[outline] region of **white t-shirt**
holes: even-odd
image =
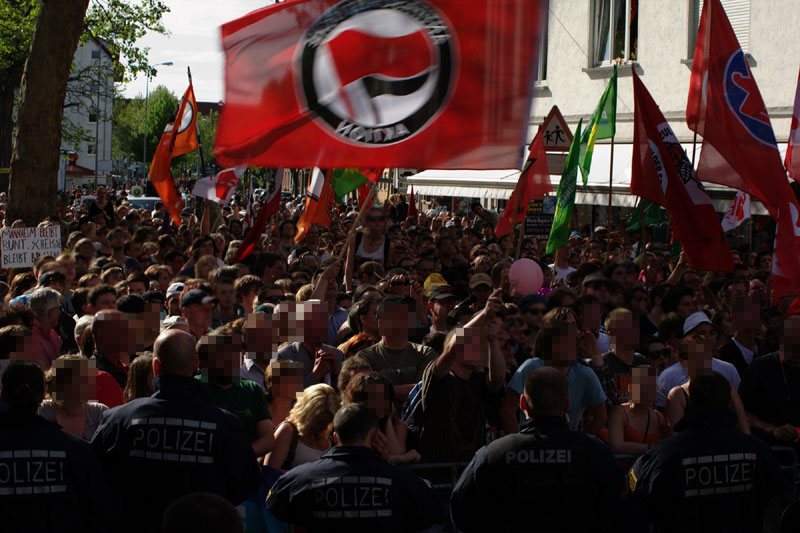
[[[679,361],[662,371],[657,380],[657,390],[656,405],[659,407],[665,407],[669,392],[675,387],[682,385],[688,382],[688,369],[684,368]],[[740,378],[735,366],[729,363],[716,358],[712,358],[712,370],[721,374],[730,382],[734,389],[738,390]]]
[[[564,269],[555,266],[555,264],[548,265],[553,271],[553,280],[561,278],[566,282],[567,275],[573,272],[577,270],[569,266]]]

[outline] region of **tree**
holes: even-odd
[[[145,102],[142,96],[132,99],[116,98],[114,104],[112,139],[113,151],[120,155],[140,162],[143,157],[143,141],[146,130],[148,159],[152,157],[166,125],[175,113],[179,102],[179,98],[163,85],[159,85],[149,94],[146,128],[143,127],[145,123]]]
[[[167,33],[161,22],[162,15],[169,10],[165,2],[158,0],[92,0],[92,4],[78,23],[80,42],[85,42],[92,38],[102,40],[114,59],[114,79],[119,82],[128,81],[141,72],[155,73],[147,61],[148,49],[137,46],[136,42],[148,32]],[[13,137],[13,121],[14,107],[40,8],[40,0],[3,0],[0,4],[0,168],[9,167]],[[92,83],[80,83],[84,79],[106,74],[86,69],[80,72],[72,72],[69,78],[73,83],[69,86],[79,92]],[[8,175],[0,172],[0,190],[6,190],[8,183]],[[66,123],[65,128],[70,135],[79,136],[83,133]],[[81,0],[77,3],[69,2],[74,9],[86,3]],[[48,4],[61,4],[65,0],[50,0]],[[65,26],[56,28],[59,34],[65,31]],[[71,56],[68,66],[73,62]]]

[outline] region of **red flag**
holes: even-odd
[[[687,107],[687,123],[690,129],[703,136],[703,146],[696,175],[699,180],[726,185],[745,192],[761,200],[777,223],[773,252],[772,291],[773,302],[800,289],[800,207],[788,182],[769,117],[754,78],[719,0],[706,0],[703,6],[693,63]]]
[[[238,263],[253,252],[266,226],[267,222],[272,215],[277,212],[280,205],[282,182],[284,172],[283,168],[274,169],[274,173],[268,173],[267,183],[266,184],[267,194],[263,197],[261,210],[259,216],[239,247],[234,258],[233,263]],[[251,196],[251,202],[248,208],[248,213],[252,204],[252,193]]]
[[[795,147],[800,145],[800,76],[799,74],[795,97],[793,115],[791,123],[791,128],[788,141],[788,145],[785,157],[785,167],[790,177],[796,181],[800,181],[800,154],[795,155],[793,152]]]
[[[297,223],[298,230],[295,238],[295,242],[301,242],[312,224],[320,224],[324,226],[329,226],[331,219],[331,211],[330,206],[335,203],[333,188],[331,185],[331,178],[333,173],[330,169],[322,170],[318,168],[314,168],[310,175],[304,211]]]
[[[418,211],[414,195],[413,186],[412,184],[408,200],[408,204],[409,206],[407,214],[408,217],[413,217],[418,221]]]
[[[630,189],[631,193],[668,208],[672,216],[674,238],[681,242],[690,266],[695,269],[720,272],[733,272],[734,263],[715,209],[701,182],[696,179],[691,163],[673,131],[635,71],[633,75],[634,91],[634,132],[631,182]]]
[[[530,146],[529,156],[519,178],[513,193],[495,229],[495,236],[500,237],[512,231],[515,224],[524,222],[529,203],[535,198],[552,192],[552,185],[550,181],[550,173],[543,141],[542,128],[540,127]]]
[[[519,166],[519,143],[527,125],[543,2],[536,0],[383,0],[364,2],[331,0],[299,0],[267,6],[221,26],[221,42],[225,55],[226,94],[215,143],[217,160],[226,165],[352,168],[387,166],[406,168],[511,168]]]
[[[151,163],[149,177],[152,183],[174,223],[179,227],[181,223],[180,212],[183,206],[183,201],[176,189],[171,170],[171,159],[199,148],[196,131],[196,104],[191,81],[182,99],[175,116],[166,126]]]
[[[358,201],[359,211],[362,209],[367,198],[373,185],[370,183],[366,183],[357,188],[357,197]]]

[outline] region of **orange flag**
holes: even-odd
[[[196,115],[196,102],[191,82],[181,101],[175,116],[166,126],[151,163],[149,177],[165,206],[173,221],[177,226],[181,224],[180,212],[183,206],[183,200],[177,192],[171,171],[171,162],[173,158],[197,149],[200,145],[197,138]]]
[[[301,242],[309,228],[314,224],[319,224],[326,226],[330,224],[330,210],[329,205],[333,199],[333,189],[331,185],[332,170],[328,169],[324,170],[315,167],[311,173],[307,191],[305,208],[297,224],[298,231],[295,237],[295,242]]]

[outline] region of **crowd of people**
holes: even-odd
[[[795,481],[779,468],[793,465],[800,444],[800,317],[788,313],[793,298],[770,302],[770,250],[735,249],[733,274],[695,272],[675,246],[612,228],[584,228],[552,255],[544,254],[546,242],[514,232],[498,239],[493,232],[500,215],[476,202],[468,212],[454,213],[441,201],[411,217],[406,197],[400,193],[359,213],[355,200],[335,206],[328,225],[313,225],[296,240],[302,201],[285,199],[251,255],[234,263],[242,238],[244,201],[237,198],[220,209],[205,202],[181,211],[182,225],[171,223],[161,202],[150,212],[130,205],[124,187],[98,188],[93,202],[81,203],[78,190],[61,211],[40,223],[61,226],[63,253],[39,257],[31,268],[0,271],[0,370],[0,508],[5,531],[245,531],[287,531],[289,527],[338,531],[760,531],[769,502],[793,503]],[[536,294],[518,294],[506,275],[517,251],[540,265],[544,282]],[[446,488],[453,464],[463,472],[454,487]]]

